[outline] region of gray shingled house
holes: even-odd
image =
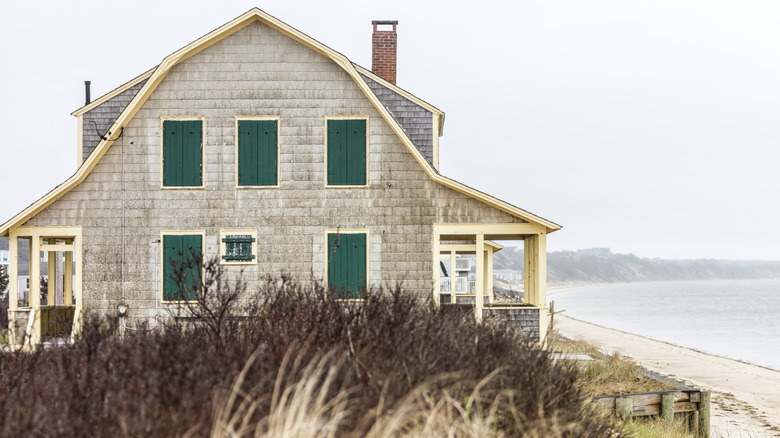
[[[120,316],[121,327],[135,327],[165,314],[165,307],[187,299],[170,279],[173,264],[192,252],[217,259],[229,273],[241,270],[250,290],[268,275],[290,274],[302,283],[323,282],[346,299],[360,299],[368,288],[402,281],[408,291],[444,303],[473,302],[477,316],[501,314],[522,321],[523,328],[538,339],[545,331],[546,235],[561,226],[439,174],[438,156],[444,113],[395,85],[395,22],[374,22],[374,72],[354,64],[339,53],[260,10],[253,9],[163,59],[159,65],[74,112],[79,128],[78,171],[64,183],[0,226],[0,236],[9,236],[11,285],[17,284],[18,260],[29,256],[30,291],[38,291],[45,273],[49,293],[23,297],[11,287],[9,316],[13,342],[29,339],[30,346],[50,336],[66,336],[77,331],[85,311]],[[510,309],[492,300],[492,253],[501,248],[491,240],[524,240],[526,307]],[[476,284],[472,295],[458,296],[453,282],[441,283],[443,259],[453,268],[458,254],[476,254]]]

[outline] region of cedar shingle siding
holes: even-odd
[[[226,267],[228,277],[241,274],[250,291],[258,289],[266,275],[289,274],[305,284],[325,280],[327,235],[339,229],[367,230],[368,281],[371,286],[391,285],[400,280],[409,292],[430,297],[432,290],[432,232],[434,223],[522,222],[517,218],[432,181],[353,79],[337,63],[262,23],[256,21],[174,66],[125,128],[123,136],[125,191],[122,195],[122,158],[120,145],[110,147],[85,180],[28,221],[27,226],[83,226],[83,300],[86,311],[115,312],[121,296],[123,202],[125,231],[125,299],[135,317],[153,316],[161,295],[161,232],[165,230],[203,231],[206,257],[219,257],[220,231],[227,229],[257,230],[257,264]],[[236,189],[236,117],[279,116],[279,187],[259,190]],[[203,117],[204,189],[161,189],[161,117]],[[359,188],[325,187],[326,117],[368,116],[368,186]],[[406,119],[422,109],[391,94],[380,93],[399,119],[418,145],[431,160],[430,142],[431,113],[423,114],[420,127]]]
[[[361,75],[371,89],[403,129],[417,148],[429,163],[433,164],[433,152],[432,113],[401,95],[395,92],[364,75]]]
[[[111,125],[144,85],[146,81],[144,80],[85,113],[83,117],[82,135],[83,141],[82,162],[86,160],[99,143],[102,136],[106,134]]]

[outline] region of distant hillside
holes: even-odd
[[[548,253],[548,282],[625,282],[679,280],[739,279],[780,278],[780,261],[747,261],[704,259],[688,260],[666,260],[655,258],[641,258],[631,254],[614,254],[607,247],[574,251],[562,251]],[[507,247],[494,255],[494,269],[522,270],[523,262],[523,249],[516,247]]]

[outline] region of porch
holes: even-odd
[[[433,237],[434,251],[434,301],[443,306],[471,306],[478,321],[488,318],[507,320],[522,333],[543,344],[547,329],[546,284],[546,240],[547,228],[542,225],[527,223],[505,223],[501,224],[435,224]],[[492,241],[523,241],[524,255],[524,299],[523,303],[496,301],[493,291],[493,255],[504,247]],[[457,275],[459,255],[474,255],[475,267],[473,281],[467,276]],[[442,264],[450,275],[442,276]]]
[[[9,344],[14,348],[33,348],[43,342],[55,340],[71,340],[79,326],[82,299],[81,286],[81,227],[20,227],[9,232],[9,284]]]

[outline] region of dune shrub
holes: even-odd
[[[85,318],[81,338],[73,344],[0,355],[0,435],[5,436],[551,436],[603,437],[620,435],[612,421],[595,414],[585,401],[587,397],[574,385],[576,370],[551,361],[546,351],[526,341],[505,324],[489,321],[477,324],[471,315],[439,309],[430,302],[407,293],[401,288],[371,291],[361,302],[339,300],[321,286],[305,287],[285,277],[266,280],[263,287],[247,298],[242,282],[210,281],[199,300],[172,312],[166,323],[151,331],[128,332],[120,339],[115,322],[95,317]],[[240,289],[242,299],[219,299]]]

